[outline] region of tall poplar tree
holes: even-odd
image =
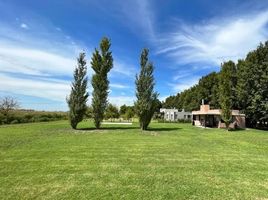
[[[233,63],[232,61],[228,61],[228,62],[223,63],[220,73],[219,80],[219,92],[221,111],[221,117],[224,122],[225,122],[226,128],[228,130],[232,119],[232,115],[231,111],[232,107],[232,69]]]
[[[91,81],[93,89],[92,98],[93,118],[96,129],[100,128],[101,122],[102,121],[104,117],[104,113],[107,106],[108,91],[109,87],[108,73],[111,69],[113,66],[113,60],[112,53],[110,49],[111,44],[109,39],[105,37],[101,40],[100,46],[100,50],[96,49],[94,53],[93,54],[91,62],[91,66],[95,73],[92,77],[92,81]]]
[[[147,49],[143,49],[140,59],[140,64],[141,68],[140,73],[139,75],[136,75],[136,82],[135,80],[136,88],[136,94],[137,100],[135,103],[135,107],[137,115],[139,119],[140,128],[143,130],[146,130],[153,116],[155,109],[157,105],[157,101],[158,93],[154,92],[154,87],[155,83],[153,74],[154,68],[152,63],[148,61],[148,56],[149,50]]]
[[[74,71],[74,80],[72,83],[70,96],[68,98],[67,96],[67,101],[69,108],[69,117],[70,123],[73,129],[76,129],[78,123],[82,121],[87,109],[86,103],[89,95],[87,91],[87,76],[86,78],[87,69],[85,57],[85,52],[81,53],[77,59],[77,66]]]

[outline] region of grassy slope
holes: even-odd
[[[151,124],[151,130],[143,133],[137,128],[137,124],[130,126],[109,125],[109,127],[99,131],[89,130],[72,131],[66,121],[57,122],[4,126],[0,127],[0,199],[27,199],[40,198],[55,199],[59,198],[88,199],[211,199],[268,199],[268,132],[253,130],[230,132],[224,130],[195,128],[188,124]],[[88,122],[82,124],[80,128],[93,127]]]

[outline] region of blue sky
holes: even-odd
[[[92,74],[90,63],[92,52],[104,35],[112,40],[112,49],[114,60],[114,66],[110,74],[110,102],[119,106],[123,104],[132,105],[135,99],[135,75],[139,69],[139,57],[142,48],[146,47],[150,49],[150,58],[155,67],[156,90],[160,93],[161,100],[168,96],[184,90],[197,83],[200,77],[214,71],[218,71],[222,62],[230,59],[235,60],[245,57],[246,53],[268,38],[268,1],[245,1],[227,0],[223,1],[205,0],[134,0],[79,0],[75,1],[65,0],[48,0],[44,1],[28,0],[0,0],[0,96],[13,96],[17,98],[22,108],[31,108],[39,110],[67,110],[66,97],[70,91],[70,85],[77,56],[82,50],[86,51],[88,64],[88,77],[91,78]],[[90,83],[87,91],[92,92]]]

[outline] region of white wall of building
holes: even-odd
[[[177,109],[169,109],[161,108],[160,111],[162,113],[164,113],[164,120],[169,121],[186,120],[191,120],[192,114],[191,112],[185,112],[183,109],[180,113]]]

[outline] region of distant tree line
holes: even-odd
[[[0,98],[0,125],[9,124],[27,123],[36,122],[44,122],[61,120],[65,120],[69,117],[67,117],[67,112],[59,112],[39,111],[29,110],[23,109],[19,109],[19,104],[18,102],[15,98],[7,96],[5,97]]]
[[[246,115],[246,124],[248,127],[267,126],[268,120],[268,42],[263,43],[260,44],[257,49],[248,53],[245,59],[238,60],[237,65],[233,61],[223,62],[220,72],[213,72],[201,78],[197,84],[186,90],[173,96],[167,97],[163,103],[163,107],[170,108],[184,109],[188,111],[198,110],[202,99],[209,103],[212,108],[221,108],[226,110],[233,109],[238,109]],[[229,116],[228,112],[226,116]]]
[[[115,105],[108,103],[108,104],[105,110],[104,115],[104,119],[107,120],[113,121],[117,119],[128,120],[128,121],[132,119],[135,115],[135,110],[134,106],[128,106],[124,104],[125,105],[120,106],[120,108]],[[92,106],[88,106],[87,112],[85,117],[93,119],[93,110]]]

